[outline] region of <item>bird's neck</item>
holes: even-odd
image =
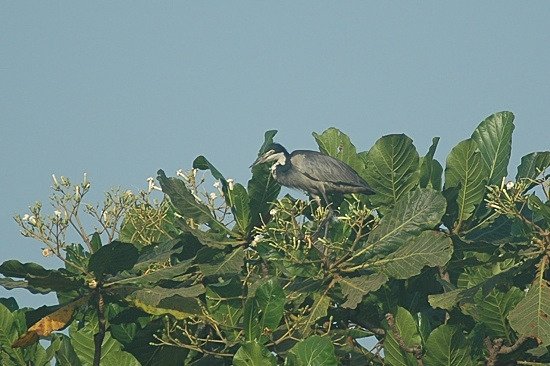
[[[290,167],[291,166],[290,161],[290,156],[286,153],[281,153],[280,155],[275,162],[271,167],[271,171],[274,173],[277,171],[287,171]]]

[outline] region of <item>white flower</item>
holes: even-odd
[[[28,221],[30,217],[28,214],[24,214],[22,218],[23,221]]]
[[[56,211],[55,209],[54,214],[56,217],[60,217],[61,215],[61,211],[57,210]]]
[[[35,217],[36,216],[31,216],[28,218],[28,222],[29,221],[31,225],[36,225],[37,221]]]
[[[271,209],[269,213],[270,213],[271,216],[273,216],[277,214],[278,210],[276,209]]]
[[[229,178],[228,180],[227,178],[227,182],[228,184],[229,190],[233,190],[234,180],[234,179]]]
[[[60,186],[59,185],[59,184],[55,175],[56,174],[52,174],[52,178],[56,187]]]
[[[209,196],[211,200],[213,200],[217,198],[217,197],[216,193],[212,192]]]
[[[509,190],[513,188],[515,184],[513,181],[509,181],[508,183],[507,181],[506,188],[508,190]]]
[[[52,253],[50,249],[46,248],[45,247],[42,251],[42,255],[45,257],[47,257],[51,255]]]
[[[221,187],[221,183],[218,181],[217,181],[212,185],[216,188],[219,189]]]

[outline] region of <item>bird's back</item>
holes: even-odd
[[[356,171],[344,162],[330,156],[315,151],[305,150],[296,150],[290,156],[292,167],[308,178],[313,180],[322,184],[327,192],[358,193],[372,194],[375,192],[367,183]]]

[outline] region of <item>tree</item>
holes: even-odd
[[[223,176],[203,155],[195,159],[192,171],[169,178],[159,169],[157,180],[165,196],[160,203],[150,197],[156,187],[151,179],[149,190],[138,195],[113,189],[100,207],[82,204],[90,183],[72,185],[67,178],[54,178],[53,215],[43,216],[41,203],[31,207],[31,215],[15,216],[23,234],[45,243],[44,255],[58,255],[65,267],[50,271],[36,264],[9,260],[0,265],[0,284],[6,288],[24,288],[34,293],[56,292],[60,306],[19,310],[14,298],[0,300],[0,358],[5,365],[46,365],[54,358],[59,365],[151,365],[438,365],[506,364],[513,361],[550,362],[550,287],[548,281],[550,237],[549,176],[544,173],[550,165],[550,152],[534,152],[523,157],[514,180],[506,181],[514,126],[512,112],[499,112],[485,119],[469,138],[459,143],[448,155],[445,168],[434,158],[438,137],[423,157],[405,134],[382,136],[369,151],[358,152],[347,136],[334,127],[314,136],[321,151],[347,162],[375,189],[377,195],[334,197],[339,206],[336,221],[330,221],[328,235],[323,236],[329,210],[289,196],[278,199],[280,189],[266,167],[255,167],[246,187]],[[80,217],[87,212],[98,223],[94,233],[89,236]],[[206,192],[200,170],[215,180],[215,192]],[[73,227],[82,242],[76,245],[67,240],[67,232]],[[360,344],[365,337],[375,337],[378,343],[372,350]],[[263,147],[272,142],[276,131],[267,131]],[[51,340],[47,348],[36,342],[41,336]],[[54,332],[68,326],[68,335]]]

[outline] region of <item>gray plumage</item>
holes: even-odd
[[[299,189],[307,192],[319,202],[322,196],[328,205],[327,193],[361,193],[369,195],[375,193],[365,180],[359,176],[355,170],[342,161],[319,152],[307,150],[297,150],[289,154],[284,147],[278,144],[271,144],[266,148],[266,152],[253,163],[251,167],[267,162],[274,161],[271,170],[274,179],[280,184],[287,187]]]

